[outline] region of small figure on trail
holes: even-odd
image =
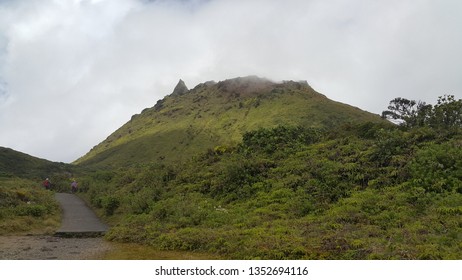
[[[78,185],[75,179],[74,179],[72,183],[71,184],[71,189],[72,193],[78,192],[77,191],[78,187]]]
[[[44,182],[43,180],[43,185],[45,189],[49,190],[51,185],[51,181],[50,183],[49,178],[46,178]]]

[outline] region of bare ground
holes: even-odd
[[[65,238],[41,235],[42,236],[0,236],[0,260],[88,260],[101,259],[102,256],[111,249],[111,244],[100,237],[96,238]]]

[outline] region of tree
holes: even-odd
[[[421,126],[425,125],[428,121],[430,113],[432,109],[432,105],[427,105],[425,102],[405,99],[405,98],[398,97],[390,101],[390,103],[387,110],[382,112],[382,117],[391,120],[395,120],[398,124],[407,126],[408,127]]]
[[[407,127],[417,127],[430,126],[434,128],[445,128],[443,129],[453,128],[457,129],[462,127],[462,99],[456,100],[454,95],[445,95],[439,97],[436,105],[434,106],[421,101],[416,102],[416,101],[398,97],[390,101],[390,105],[388,106],[388,110],[382,112],[382,118],[385,118]]]
[[[437,103],[434,107],[432,116],[431,125],[435,127],[450,128],[462,128],[462,99],[456,100],[454,95],[443,95],[445,96],[440,96]]]

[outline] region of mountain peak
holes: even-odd
[[[223,92],[227,93],[236,94],[242,96],[248,96],[253,94],[270,90],[275,84],[275,83],[267,79],[254,76],[247,76],[245,77],[240,77],[226,80],[222,81],[217,84],[218,88]]]
[[[175,87],[172,93],[173,96],[177,96],[182,95],[189,91],[189,90],[182,79],[181,78]]]
[[[218,146],[235,146],[241,141],[244,133],[262,128],[271,128],[277,126],[294,126],[324,128],[338,126],[347,122],[382,121],[380,117],[350,106],[330,100],[310,87],[306,81],[288,81],[277,82],[254,76],[247,76],[216,82],[211,81],[200,84],[189,91],[182,80],[179,81],[172,94],[158,101],[154,107],[146,109],[113,133],[105,140],[76,162],[76,164],[125,166],[136,163],[161,162],[174,162],[187,159]]]

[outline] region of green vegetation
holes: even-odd
[[[59,225],[60,216],[59,213],[59,207],[53,196],[53,193],[44,189],[36,182],[31,180],[15,178],[0,178],[0,235],[6,234],[29,233],[52,233]]]
[[[421,127],[428,126],[440,129],[459,129],[462,125],[462,100],[456,100],[454,95],[445,95],[439,97],[436,105],[434,106],[421,101],[417,102],[413,100],[409,100],[404,98],[396,98],[390,102],[388,109],[382,113],[382,117],[395,120],[408,127]]]
[[[128,166],[134,164],[156,161],[168,164],[186,160],[216,146],[235,146],[240,142],[244,133],[262,128],[273,128],[279,126],[296,126],[321,128],[334,127],[349,122],[383,122],[378,115],[371,114],[350,106],[329,100],[323,95],[315,91],[305,82],[290,82],[276,83],[255,77],[243,77],[215,83],[209,82],[199,85],[187,92],[184,87],[179,94],[172,94],[157,102],[154,107],[146,109],[140,114],[134,116],[128,122],[76,162],[80,166],[103,168]]]
[[[244,133],[242,142],[234,146],[218,146],[187,162],[167,165],[146,164],[108,171],[95,171],[83,180],[85,194],[94,206],[103,210],[114,225],[107,236],[109,240],[144,244],[156,249],[219,253],[225,258],[251,259],[460,259],[462,255],[461,231],[462,198],[460,165],[462,133],[438,131],[428,127],[405,129],[389,124],[365,123],[358,125],[347,125],[334,131],[283,126]]]
[[[153,258],[161,251],[170,251],[172,258],[179,252],[197,253],[206,258],[245,259],[462,259],[462,101],[450,96],[441,97],[435,106],[401,98],[393,99],[383,117],[398,121],[399,126],[356,108],[331,101],[302,82],[275,83],[251,76],[217,83],[209,82],[189,90],[181,83],[175,92],[133,118],[77,162],[73,171],[79,179],[80,193],[112,227],[105,237],[121,246],[141,253],[128,258]],[[23,182],[8,175],[7,185],[1,189],[1,217],[45,217],[54,211],[51,203],[30,198],[50,195],[38,189],[22,200]],[[60,189],[68,186],[69,173],[55,175]],[[26,201],[38,201],[33,211]],[[120,252],[113,252],[106,258],[118,258]]]
[[[59,227],[60,219],[60,210],[58,205],[53,196],[54,191],[66,191],[69,189],[69,178],[71,175],[72,166],[67,164],[53,162],[46,160],[37,158],[11,149],[0,147],[0,235],[9,234],[30,234],[53,233],[55,229]],[[42,185],[42,181],[48,177],[51,179],[51,187],[52,191],[45,190]]]
[[[42,180],[54,174],[58,174],[68,172],[71,166],[63,163],[58,163],[34,157],[8,148],[0,147],[0,178],[10,178],[17,177],[33,179],[42,178]]]

